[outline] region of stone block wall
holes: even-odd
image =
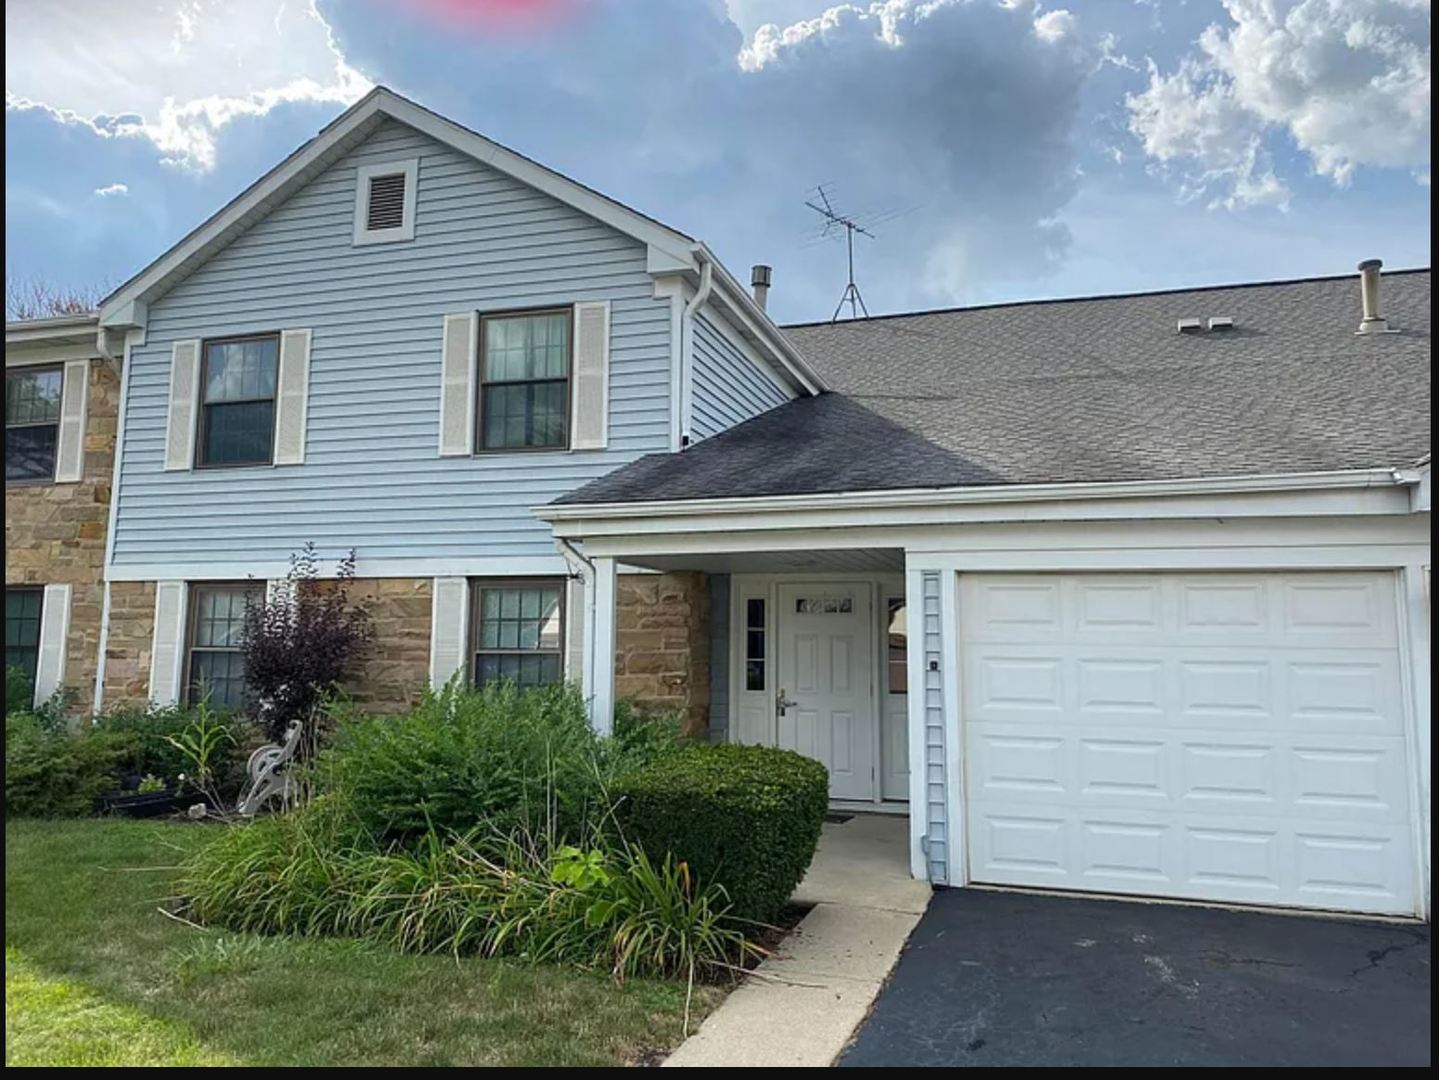
[[[342,689],[369,712],[392,713],[404,711],[416,702],[428,678],[431,628],[431,579],[361,579],[356,582],[351,595],[355,600],[366,602],[372,614],[375,635],[371,646],[361,663],[361,676]]]
[[[5,496],[5,585],[71,584],[72,588],[70,628],[63,685],[73,693],[76,711],[89,711],[92,706],[103,598],[103,570],[118,413],[119,380],[114,370],[98,359],[90,363],[83,477],[80,482],[7,486]]]
[[[643,708],[679,711],[685,715],[687,733],[702,735],[708,730],[710,691],[709,591],[705,574],[698,572],[619,575],[617,591],[616,692],[620,699],[631,699]]]

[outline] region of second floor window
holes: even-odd
[[[568,426],[571,316],[568,310],[482,317],[480,366],[479,445],[483,451],[547,449],[565,449],[568,445]]]
[[[7,482],[46,482],[54,480],[64,371],[58,368],[21,368],[6,372],[6,432],[5,461]]]
[[[278,335],[270,335],[209,342],[204,346],[198,464],[203,467],[268,464],[272,462],[278,357]]]

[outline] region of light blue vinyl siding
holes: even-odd
[[[710,696],[709,739],[713,742],[724,742],[728,740],[729,726],[730,670],[730,625],[731,579],[729,574],[710,574],[708,578],[710,609]]]
[[[730,340],[709,316],[702,312],[695,317],[693,336],[693,367],[691,381],[691,437],[696,441],[712,436],[782,404],[795,395],[786,390]]]
[[[361,559],[509,557],[556,559],[548,528],[527,510],[649,452],[669,447],[670,303],[654,299],[644,245],[401,124],[390,122],[151,306],[146,343],[132,351],[114,551],[116,565],[281,558],[307,539],[331,550],[355,546]],[[440,458],[438,448],[442,324],[445,313],[523,309],[608,299],[611,303],[609,450]],[[305,327],[313,330],[306,458],[304,465],[165,473],[163,463],[171,350],[174,341]],[[405,158],[419,158],[415,239],[408,243],[352,245],[357,167]]]
[[[925,770],[927,852],[930,880],[938,885],[948,881],[947,831],[948,821],[946,801],[944,695],[946,689],[942,683],[942,635],[940,615],[940,576],[936,571],[923,574],[923,620],[925,741],[923,766]]]

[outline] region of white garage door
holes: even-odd
[[[1381,573],[1310,574],[1004,575],[961,577],[963,752],[970,876],[979,882],[1389,913],[1416,911],[1408,769],[1393,578]]]

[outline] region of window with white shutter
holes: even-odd
[[[84,468],[84,444],[90,363],[84,360],[66,362],[64,369],[63,389],[59,420],[56,473],[55,478],[58,483],[73,483],[82,480]]]
[[[184,653],[186,605],[186,586],[183,581],[157,581],[150,672],[150,699],[159,706],[175,705],[180,700]]]
[[[40,623],[37,661],[34,683],[34,700],[38,705],[49,699],[63,684],[70,622],[72,586],[68,584],[45,585]]]
[[[273,460],[277,466],[304,463],[311,345],[311,332],[307,329],[283,331],[280,336]]]
[[[358,169],[354,229],[354,243],[358,245],[410,240],[414,238],[418,158],[364,166]]]
[[[472,311],[444,316],[442,339],[439,456],[469,456],[473,451],[474,418],[478,315]]]
[[[608,302],[585,302],[574,305],[574,344],[571,448],[576,450],[603,449],[607,446],[608,425],[609,347],[610,310]]]
[[[434,578],[432,585],[432,623],[430,665],[430,683],[435,688],[443,687],[456,673],[465,669],[468,637],[468,613],[470,589],[467,579],[460,577]]]
[[[201,343],[198,339],[174,342],[172,353],[164,466],[165,470],[189,470],[193,467],[198,398]]]

